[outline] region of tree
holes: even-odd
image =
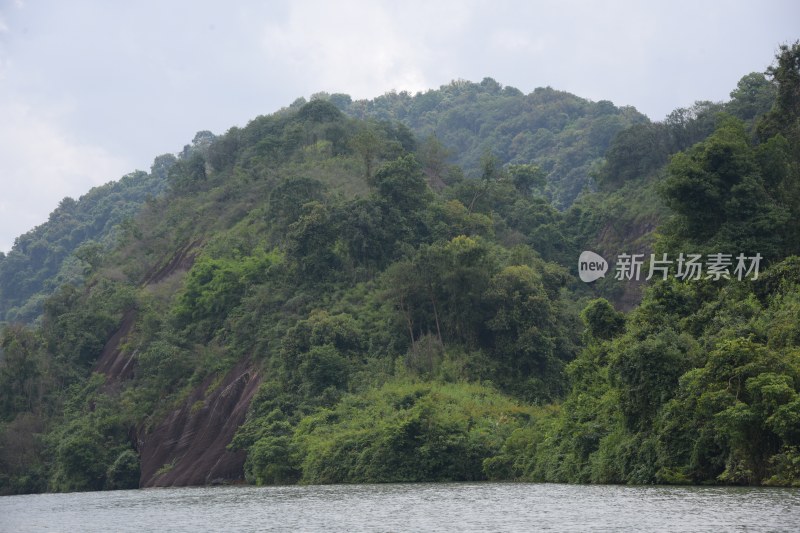
[[[116,490],[134,489],[139,488],[140,474],[140,464],[138,455],[132,449],[127,449],[122,452],[118,456],[108,469],[106,476],[106,488]]]
[[[508,165],[506,169],[516,190],[523,196],[529,196],[533,190],[539,190],[543,189],[546,183],[546,174],[538,165],[528,164],[516,164],[514,165]]]
[[[418,163],[411,153],[385,163],[370,182],[374,190],[374,198],[381,211],[382,224],[383,228],[391,228],[394,242],[416,245],[425,240],[429,233],[424,209],[431,204],[432,195]]]
[[[766,188],[762,174],[774,172],[768,168],[763,171],[759,166],[758,152],[751,147],[743,123],[727,115],[710,137],[686,151],[675,155],[668,167],[668,176],[661,188],[668,206],[680,215],[681,225],[673,228],[673,236],[697,245],[716,248],[714,252],[760,254],[771,259],[779,255],[786,245],[786,225],[790,212],[771,198]]]
[[[792,45],[782,45],[776,59],[776,63],[766,71],[777,91],[777,97],[771,110],[758,121],[756,131],[763,145],[771,145],[762,152],[762,160],[767,163],[764,167],[770,170],[766,173],[772,181],[777,183],[773,193],[775,198],[788,209],[793,217],[797,217],[800,212],[800,138],[800,40]],[[800,246],[800,226],[791,223],[786,229],[789,250],[796,252]]]
[[[268,213],[270,223],[275,225],[275,232],[280,239],[288,226],[298,220],[303,212],[303,206],[310,202],[319,202],[324,199],[325,185],[321,182],[315,179],[304,177],[290,177],[277,185],[270,193],[268,203]]]
[[[165,181],[169,174],[171,167],[179,160],[172,154],[163,154],[155,158],[151,166],[151,175]]]
[[[492,152],[485,152],[480,161],[480,168],[481,172],[479,181],[473,181],[465,185],[469,190],[471,198],[466,204],[469,213],[472,214],[473,210],[477,210],[479,201],[490,196],[490,194],[500,181],[507,177],[505,171],[500,165],[498,159]]]
[[[604,298],[600,298],[590,302],[581,313],[581,317],[586,325],[587,331],[592,338],[599,340],[609,340],[621,333],[624,329],[625,325],[625,316],[614,309],[612,305]]]
[[[781,132],[789,141],[793,148],[795,160],[800,156],[800,40],[791,45],[781,45],[780,50],[776,57],[776,63],[767,69],[767,74],[777,88],[777,98],[774,106],[771,111],[764,116],[758,125],[758,132],[761,139],[765,140]]]
[[[753,72],[741,78],[737,84],[737,88],[730,93],[731,100],[726,106],[727,111],[743,120],[752,120],[768,112],[773,105],[776,97],[776,87],[767,80],[763,73]]]
[[[738,484],[757,484],[768,476],[770,458],[799,443],[796,423],[800,416],[796,383],[799,371],[797,353],[789,351],[784,357],[751,339],[729,337],[721,340],[708,355],[705,365],[686,373],[659,426],[666,431],[661,438],[666,442],[683,442],[682,446],[668,446],[673,464],[684,462],[685,470],[694,482],[709,479]],[[668,417],[679,414],[683,424],[672,424]],[[779,469],[781,475],[792,475],[792,468]]]
[[[670,144],[669,149],[671,153],[686,149],[703,140],[714,131],[719,113],[724,112],[724,108],[721,103],[708,101],[698,101],[688,108],[677,108],[669,114],[664,122],[668,132]]]
[[[441,345],[450,342],[477,345],[486,316],[484,292],[496,267],[485,243],[477,238],[458,236],[448,242],[438,242],[431,245],[422,245],[411,260],[395,264],[387,273],[390,288],[388,294],[395,302],[403,316],[402,322],[409,333],[412,344],[425,333],[433,333]]]
[[[619,404],[628,428],[635,431],[646,431],[652,424],[655,417],[662,406],[671,399],[679,384],[678,378],[691,367],[692,354],[695,344],[690,337],[681,335],[672,329],[666,329],[634,342],[620,341],[610,355],[610,376],[619,393]],[[635,339],[636,332],[631,332],[631,338]]]
[[[168,177],[168,181],[173,188],[179,191],[198,190],[207,181],[206,164],[205,157],[198,152],[192,151],[183,156],[178,162],[170,167]]]
[[[560,332],[557,324],[556,307],[550,299],[545,289],[540,275],[527,265],[514,265],[505,268],[493,276],[485,294],[489,318],[486,323],[493,335],[493,356],[502,364],[503,382],[511,389],[529,399],[551,398],[557,395],[562,385],[561,374],[564,362],[558,349]],[[535,390],[530,390],[529,384],[536,384]]]
[[[634,125],[618,133],[613,139],[609,148],[606,153],[605,161],[596,178],[599,186],[606,190],[612,190],[620,187],[626,182],[633,180],[641,180],[666,162],[670,151],[669,133],[665,125],[658,123],[645,123]]]
[[[175,310],[176,323],[180,327],[187,327],[199,332],[204,340],[209,340],[222,325],[230,312],[237,306],[250,286],[264,279],[270,263],[270,257],[265,255],[255,255],[236,260],[232,259],[214,259],[207,257],[200,258],[193,266],[187,276],[184,290],[179,297]]]
[[[338,266],[338,261],[333,249],[336,238],[336,229],[332,223],[330,210],[322,203],[314,201],[304,205],[302,215],[288,227],[286,249],[288,258],[292,260],[296,269],[303,279],[312,284],[321,282],[331,279]]]
[[[381,203],[372,198],[366,199],[362,198],[349,202],[337,210],[334,215],[337,220],[340,240],[344,245],[347,256],[353,265],[365,268],[369,274],[383,268],[392,260],[397,236],[385,219]]]
[[[0,336],[0,422],[7,422],[12,420],[18,413],[38,410],[41,406],[42,397],[46,383],[42,379],[42,371],[39,360],[39,353],[42,348],[40,341],[32,331],[22,326],[7,326]]]
[[[427,137],[421,144],[418,150],[419,158],[429,186],[434,190],[442,190],[446,185],[444,180],[447,168],[447,160],[450,156],[450,152],[439,140],[433,133]]]
[[[372,182],[379,197],[389,205],[403,213],[418,211],[427,204],[430,199],[430,193],[419,164],[413,155],[408,154],[385,164],[375,175]]]
[[[343,118],[342,112],[332,103],[323,99],[314,99],[303,105],[299,110],[297,116],[300,120],[315,123],[319,123],[336,121]]]
[[[364,166],[365,177],[368,182],[372,179],[374,164],[380,152],[383,141],[379,131],[374,125],[368,124],[351,138],[350,143],[353,149],[362,159]]]
[[[330,95],[329,100],[335,106],[342,111],[346,111],[348,107],[352,104],[352,99],[350,95],[342,93],[335,93]]]

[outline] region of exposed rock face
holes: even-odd
[[[136,352],[129,353],[123,349],[124,341],[134,328],[136,315],[135,309],[130,309],[124,315],[118,329],[108,340],[94,367],[94,372],[105,374],[108,387],[116,385],[120,382],[129,379],[133,376],[136,356]],[[193,241],[176,252],[164,266],[154,268],[146,274],[142,283],[143,287],[155,285],[163,281],[171,276],[183,274],[191,268],[197,255],[200,241]]]
[[[617,255],[622,253],[635,254],[643,254],[647,259],[653,250],[654,232],[658,224],[655,220],[639,220],[625,223],[615,222],[609,222],[599,232],[593,245],[596,249],[609,263],[611,269]],[[618,310],[627,312],[639,305],[643,296],[643,291],[647,284],[646,279],[647,273],[644,269],[639,279],[616,282],[621,285],[621,289],[609,298]],[[615,272],[611,270],[605,276],[612,278],[615,276]]]
[[[217,375],[210,376],[188,396],[179,408],[171,412],[148,434],[132,430],[131,437],[140,456],[141,470],[140,487],[201,485],[243,480],[244,451],[231,452],[226,449],[238,428],[244,421],[251,400],[258,388],[261,378],[255,366],[247,361],[241,361],[219,381]],[[125,341],[135,327],[136,309],[131,309],[125,313],[118,330],[108,339],[93,371],[106,375],[106,390],[119,390],[124,382],[135,375],[136,353],[125,350]],[[142,286],[154,286],[174,276],[181,275],[190,269],[198,253],[199,242],[193,242],[177,251],[165,265],[154,269],[145,276]]]
[[[156,267],[146,274],[142,285],[145,286],[155,284],[178,272],[184,272],[189,270],[192,266],[198,253],[198,248],[202,242],[194,241],[179,249],[166,264],[160,267]]]
[[[96,363],[94,371],[106,375],[107,384],[116,383],[132,377],[135,364],[136,352],[130,353],[126,353],[122,348],[125,338],[129,335],[133,328],[136,314],[135,310],[131,309],[126,312],[118,329],[106,343],[102,352]]]
[[[244,422],[247,410],[262,378],[250,363],[243,361],[226,374],[221,383],[214,390],[208,391],[213,376],[192,392],[180,408],[172,412],[151,433],[140,436],[139,448],[141,460],[140,487],[203,485],[224,481],[243,481],[243,466],[246,454],[242,451],[231,452],[226,449],[239,426]]]

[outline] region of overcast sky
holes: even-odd
[[[355,98],[375,97],[393,89],[414,92],[437,87],[457,78],[478,81],[488,76],[528,93],[544,85],[594,100],[607,99],[618,105],[632,105],[654,120],[662,120],[673,108],[691,105],[696,100],[727,100],[737,81],[748,72],[765,70],[780,44],[800,39],[800,3],[795,0],[737,1],[452,1],[392,2],[362,1],[230,1],[0,0],[0,250],[9,251],[15,237],[43,222],[64,196],[77,198],[94,186],[116,179],[136,169],[148,170],[155,155],[178,152],[201,129],[219,134],[319,91],[348,93]]]

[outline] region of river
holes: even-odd
[[[157,489],[0,497],[0,530],[11,533],[38,532],[108,532],[293,531],[323,532],[515,531],[800,531],[800,489],[781,489],[714,487],[647,487],[498,483],[402,484],[259,487],[239,486]]]

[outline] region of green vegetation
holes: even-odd
[[[80,285],[87,274],[96,267],[104,252],[113,247],[120,232],[147,200],[162,193],[165,187],[166,171],[175,160],[174,156],[165,155],[155,159],[151,174],[139,171],[125,176],[118,181],[94,188],[77,201],[66,197],[50,216],[48,221],[16,239],[9,254],[0,254],[0,322],[32,322],[41,315],[45,301],[60,286],[65,284]]]
[[[800,232],[800,101],[796,99],[800,43],[783,48],[768,73],[743,76],[727,103],[700,103],[653,124],[634,111],[542,88],[527,96],[487,78],[479,84],[460,82],[413,96],[402,93],[354,103],[348,96],[320,94],[219,136],[201,131],[178,157],[161,156],[150,169],[59,207],[50,221],[22,238],[0,263],[2,309],[9,321],[0,334],[0,493],[128,488],[181,471],[184,455],[146,456],[144,449],[165,438],[160,428],[214,419],[219,426],[235,415],[227,400],[254,382],[244,418],[227,447],[244,458],[243,477],[256,484],[471,480],[800,485]],[[576,280],[575,262],[585,248],[609,257],[622,252],[762,254],[758,279],[657,280],[637,289],[610,276],[591,285]],[[118,211],[100,209],[117,189],[128,191]],[[38,314],[37,324],[20,324]]]
[[[422,383],[401,383],[393,382],[357,395],[344,396],[333,409],[322,409],[302,419],[293,434],[289,426],[275,421],[276,415],[272,412],[259,423],[272,429],[251,445],[246,468],[247,479],[258,484],[300,481],[310,483],[439,481],[462,481],[504,477],[503,466],[497,456],[504,442],[512,433],[528,424],[535,412],[532,408],[523,407],[487,387],[466,384]]]
[[[630,107],[617,108],[609,101],[592,102],[552,88],[539,88],[527,95],[513,87],[503,86],[491,78],[485,78],[479,83],[457,80],[438,89],[412,95],[408,92],[390,93],[372,100],[353,101],[346,95],[316,94],[317,98],[327,99],[348,114],[361,119],[403,123],[422,141],[420,157],[428,175],[436,182],[448,183],[447,163],[452,163],[464,169],[469,177],[479,177],[483,160],[490,153],[501,165],[533,164],[539,167],[547,183],[547,193],[557,208],[569,207],[583,190],[592,186],[590,177],[600,163],[607,148],[618,133],[635,124],[648,124],[647,118]]]

